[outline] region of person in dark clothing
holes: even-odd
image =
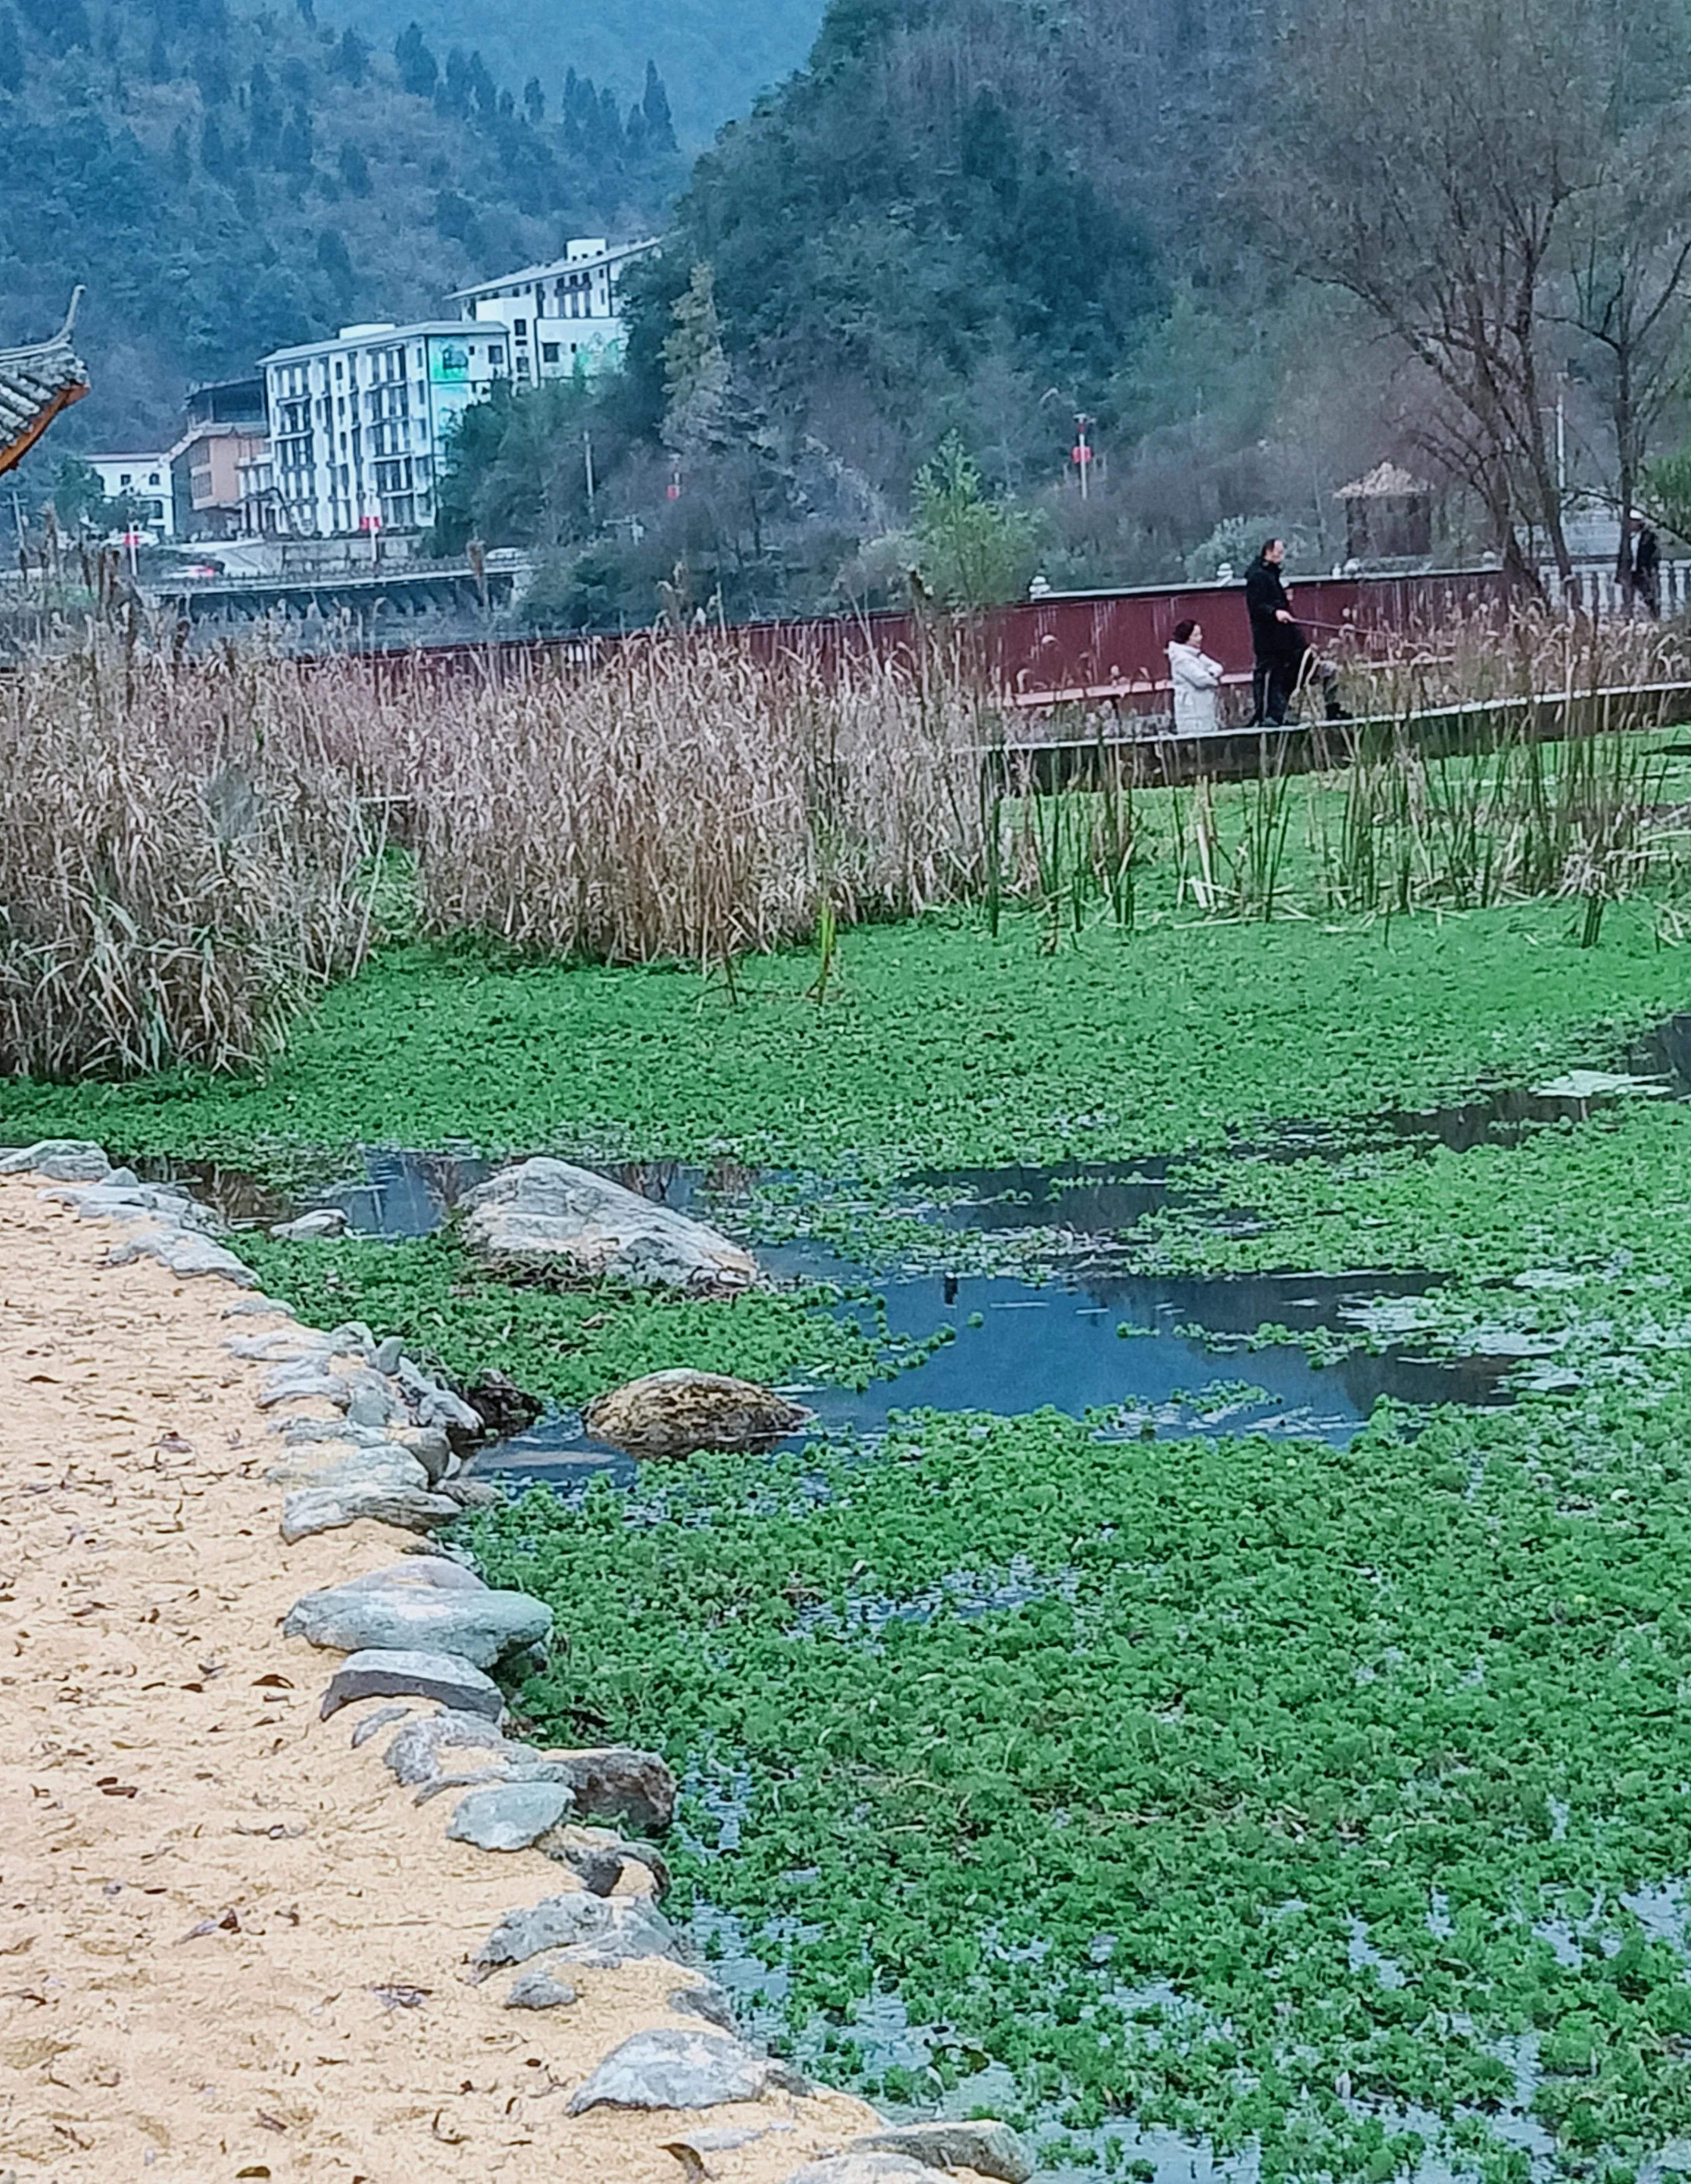
[[[1653,618],[1660,616],[1660,554],[1658,538],[1653,528],[1646,524],[1639,532],[1634,549],[1632,580],[1633,591]]]
[[[1320,682],[1328,719],[1348,718],[1336,695],[1337,669],[1317,659],[1294,618],[1281,574],[1285,552],[1282,540],[1269,539],[1246,572],[1245,592],[1254,655],[1253,726],[1284,724],[1292,697],[1303,681]]]

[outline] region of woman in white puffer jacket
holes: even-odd
[[[1215,733],[1219,727],[1218,691],[1225,672],[1222,664],[1203,653],[1201,626],[1185,619],[1175,626],[1174,638],[1167,648],[1172,680],[1174,720],[1177,733]]]

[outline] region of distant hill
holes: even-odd
[[[95,390],[48,437],[36,467],[70,448],[155,443],[172,428],[187,383],[243,373],[265,350],[331,333],[341,322],[438,314],[451,288],[554,252],[572,232],[622,236],[657,225],[683,176],[661,85],[634,56],[633,98],[602,92],[584,78],[527,105],[479,58],[412,39],[400,58],[299,0],[263,8],[247,0],[0,0],[0,343],[25,342],[52,330],[77,281],[88,290],[78,336]]]
[[[646,58],[653,58],[666,81],[684,144],[702,145],[723,122],[749,108],[757,92],[775,84],[803,62],[823,18],[823,0],[483,0],[469,9],[459,0],[317,0],[320,18],[350,25],[388,46],[415,20],[429,42],[443,53],[454,45],[478,47],[495,79],[520,91],[533,75],[554,95],[572,65],[628,98],[638,92]]]

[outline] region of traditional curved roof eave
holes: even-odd
[[[87,370],[70,343],[82,288],[75,291],[64,325],[48,342],[0,351],[0,475],[14,468],[32,448],[59,415],[90,392]]]

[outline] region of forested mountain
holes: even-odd
[[[92,371],[94,393],[53,434],[53,448],[154,440],[171,429],[186,383],[244,371],[266,349],[325,335],[348,320],[436,314],[451,288],[553,252],[571,232],[624,234],[658,222],[682,175],[661,79],[639,61],[632,100],[559,70],[514,92],[477,53],[411,36],[393,50],[318,17],[309,0],[0,0],[0,340],[21,342],[51,330],[77,281],[88,290],[78,338]]]
[[[568,621],[721,605],[731,614],[897,599],[934,554],[919,537],[923,510],[946,506],[984,539],[997,521],[1002,571],[1035,566],[1057,587],[1211,573],[1270,526],[1294,538],[1299,559],[1330,563],[1348,551],[1337,488],[1387,458],[1412,465],[1444,494],[1440,550],[1567,560],[1559,510],[1565,489],[1626,505],[1651,452],[1691,427],[1691,26],[1680,0],[1646,18],[1618,0],[1368,0],[1370,36],[1346,28],[1361,0],[830,0],[810,61],[700,156],[659,254],[631,281],[630,371],[614,387],[516,398],[480,419],[445,504],[444,533],[539,547],[550,560],[544,607]],[[600,490],[589,503],[580,472],[583,432],[594,437]],[[1071,454],[1082,417],[1093,460],[1082,493]]]
[[[723,121],[749,109],[757,93],[801,65],[823,16],[822,0],[478,0],[471,20],[460,0],[318,0],[321,16],[352,25],[375,42],[389,46],[413,20],[438,50],[467,42],[477,46],[495,76],[521,86],[533,74],[550,81],[573,65],[628,97],[637,93],[645,58],[655,59],[670,89],[678,132],[691,148],[705,142]]]

